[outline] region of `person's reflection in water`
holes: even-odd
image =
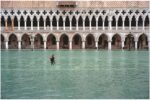
[[[52,65],[56,64],[55,63],[55,58],[53,54],[50,58],[51,64]]]

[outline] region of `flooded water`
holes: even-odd
[[[71,50],[73,51],[65,50],[61,50],[57,51],[53,50],[38,50],[34,51],[26,50],[5,50],[1,52],[1,98],[6,99],[56,99],[79,99],[77,98],[84,99],[144,99],[149,98],[149,51],[108,51],[86,50]],[[56,60],[56,64],[52,66],[51,65],[48,57],[54,53]]]

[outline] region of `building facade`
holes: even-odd
[[[1,1],[2,8],[1,9],[1,49],[52,49],[109,49],[107,50],[116,49],[150,49],[150,16],[149,1],[68,1],[9,1]]]

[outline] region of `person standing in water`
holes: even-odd
[[[51,63],[51,65],[54,65],[55,63],[55,58],[53,54],[50,59]]]

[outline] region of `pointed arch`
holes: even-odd
[[[12,21],[10,16],[8,16],[7,21],[7,25],[10,26],[12,25]]]
[[[43,44],[44,44],[42,35],[41,34],[37,34],[34,38],[34,47],[35,49],[39,49],[43,48]]]
[[[98,42],[98,46],[100,49],[104,49],[108,48],[108,36],[104,34],[103,34],[101,35],[100,36]]]
[[[23,16],[21,16],[20,21],[20,26],[23,27],[24,27],[24,20]]]
[[[78,20],[78,26],[83,26],[83,20],[81,16],[80,16]]]
[[[31,27],[31,20],[29,16],[27,18],[27,27]]]
[[[9,49],[17,49],[18,47],[18,40],[16,35],[15,34],[11,34],[9,37],[8,46],[9,44]]]
[[[95,16],[93,16],[91,22],[92,20],[91,25],[92,26],[96,27],[96,20]]]
[[[138,49],[148,49],[148,38],[145,34],[141,34],[138,39]]]
[[[99,16],[98,22],[98,26],[103,26],[103,20],[101,16]]]
[[[62,27],[63,27],[63,19],[61,15],[59,18],[59,26]]]
[[[145,23],[144,21],[145,26],[149,26],[149,22],[150,24],[148,14],[145,18]]]
[[[56,49],[56,38],[53,34],[49,34],[47,38],[47,47],[45,48],[50,49]]]
[[[139,16],[138,21],[138,26],[143,26],[143,21],[142,16]]]
[[[123,24],[122,17],[120,15],[118,21],[118,26],[122,26]]]
[[[117,34],[115,34],[112,38],[112,49],[121,49],[121,36]]]
[[[89,18],[90,17],[86,16],[85,21],[85,25],[86,27],[89,26]]]
[[[132,34],[128,34],[125,38],[124,47],[124,49],[134,49],[135,48],[134,37]]]
[[[129,18],[130,17],[126,16],[125,21],[125,26],[129,26]]]
[[[65,20],[65,26],[69,27],[70,25],[70,20],[68,15]]]
[[[53,16],[52,22],[52,26],[56,27],[57,25],[57,20],[55,16]]]
[[[36,27],[37,27],[37,18],[38,17],[34,16],[33,21],[33,26]]]
[[[73,36],[72,46],[74,46],[71,48],[76,49],[81,49],[82,47],[82,39],[80,35],[78,34],[77,34]]]
[[[50,26],[50,19],[47,15],[46,20],[46,27]]]
[[[5,26],[5,19],[3,15],[1,18],[1,26],[5,27],[3,26]]]
[[[93,35],[92,34],[88,34],[86,37],[86,41],[85,46],[87,49],[94,49],[95,47],[95,39]]]
[[[131,26],[136,26],[136,20],[135,16],[133,16],[131,22]]]
[[[42,27],[44,27],[44,20],[42,16],[40,16],[39,22],[39,26]]]
[[[69,38],[66,34],[62,34],[60,37],[60,49],[69,49]]]
[[[112,26],[116,26],[116,19],[114,15],[112,18]]]
[[[18,20],[16,15],[14,18],[14,27],[17,27],[18,25]]]
[[[105,19],[105,26],[108,26],[108,16],[106,16]]]
[[[72,21],[72,26],[74,26],[75,28],[76,24],[76,20],[75,16],[73,16]]]
[[[21,48],[24,49],[29,49],[31,44],[31,43],[29,35],[25,34],[24,34],[21,39]]]

